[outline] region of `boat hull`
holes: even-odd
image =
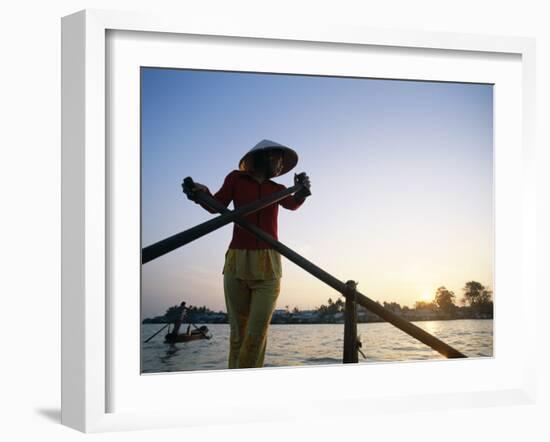
[[[167,334],[165,337],[165,342],[171,343],[178,342],[186,342],[203,339],[208,339],[208,336],[204,333],[194,333],[196,332],[189,334],[179,334],[175,336],[171,334]]]

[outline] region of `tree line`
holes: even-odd
[[[468,281],[462,289],[463,295],[458,299],[454,292],[443,286],[437,288],[432,301],[416,301],[413,308],[394,302],[384,302],[380,304],[385,308],[408,319],[445,319],[468,318],[493,318],[493,292],[487,287],[476,281]],[[345,301],[340,297],[335,300],[328,298],[327,305],[323,304],[311,311],[308,321],[314,323],[321,322],[333,322],[344,312]],[[206,322],[227,323],[227,314],[221,311],[215,312],[204,306],[188,306],[186,322]],[[181,314],[179,304],[168,308],[164,315],[151,318],[143,319],[142,323],[173,323]],[[281,317],[275,318],[276,322],[294,322],[293,319],[298,320],[304,312],[295,307],[290,311],[288,304],[285,308],[286,313]],[[363,306],[357,305],[358,313],[367,313]],[[377,316],[372,314],[376,321]]]
[[[468,281],[463,288],[463,295],[459,302],[464,307],[469,307],[472,311],[483,314],[493,314],[493,308],[492,291],[477,281]],[[445,287],[441,286],[436,291],[433,302],[428,302],[418,301],[414,304],[416,309],[422,308],[441,311],[452,315],[460,307],[455,304],[456,295]]]
[[[185,322],[200,322],[205,318],[214,316],[217,318],[216,322],[227,322],[227,314],[221,311],[217,312],[211,310],[205,306],[194,306],[190,305],[186,307],[186,313]],[[151,318],[147,318],[142,321],[142,323],[174,323],[181,315],[181,309],[180,305],[175,305],[170,307],[166,310],[165,314]]]
[[[402,314],[405,316],[414,316],[415,311],[432,312],[430,313],[439,314],[447,318],[452,318],[468,316],[475,317],[492,318],[493,314],[493,301],[492,297],[493,293],[489,288],[476,281],[468,281],[462,289],[463,293],[457,304],[457,297],[454,292],[448,289],[444,285],[437,288],[432,301],[416,301],[413,308],[406,306],[402,306],[398,303],[394,302],[383,302],[383,307],[395,313]],[[339,297],[335,302],[330,297],[327,303],[317,307],[315,311],[318,313],[320,317],[333,316],[344,311],[345,302]],[[299,313],[300,311],[295,308],[292,313]]]

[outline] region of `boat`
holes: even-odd
[[[208,335],[208,328],[205,326],[201,326],[192,331],[188,329],[186,333],[175,334],[173,333],[169,333],[165,335],[165,342],[170,343],[181,342],[185,342],[197,340],[202,339],[209,339],[212,337]]]

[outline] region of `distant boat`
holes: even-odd
[[[187,330],[187,333],[177,334],[171,333],[165,334],[165,343],[185,342],[197,340],[202,339],[209,339],[213,336],[208,335],[209,330],[206,326],[202,326],[192,331]]]

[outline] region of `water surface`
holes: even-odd
[[[142,373],[153,373],[180,371],[226,369],[229,343],[229,326],[225,324],[207,324],[213,336],[211,340],[200,340],[184,343],[164,344],[165,330],[147,343],[143,342],[164,325],[158,324],[142,324],[141,328],[142,344]],[[270,329],[265,360],[265,367],[295,366],[327,364],[342,364],[342,355],[344,324],[272,324]],[[366,361],[360,355],[360,363],[368,363],[384,361],[404,361],[434,359],[445,359],[441,355],[388,323],[378,323],[358,324],[358,333],[363,343],[363,351],[367,357]],[[451,320],[449,321],[420,321],[415,324],[470,357],[489,357],[493,355],[493,320]]]

